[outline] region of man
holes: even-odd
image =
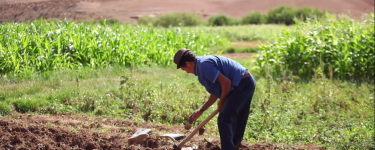
[[[251,102],[256,85],[255,79],[246,68],[234,60],[221,56],[210,55],[206,56],[196,56],[193,52],[188,49],[179,49],[174,56],[174,61],[177,65],[177,69],[181,68],[181,69],[198,77],[199,82],[203,85],[210,94],[209,99],[197,110],[191,114],[188,121],[190,123],[197,120],[205,110],[209,108],[219,97],[218,107],[219,111],[218,122],[221,144],[221,149],[226,150],[234,150],[236,146],[240,145],[245,131],[246,125],[248,119]]]

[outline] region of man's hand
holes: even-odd
[[[189,117],[188,121],[191,125],[191,123],[196,121],[202,114],[202,110],[201,112],[199,108],[198,110],[194,111]]]

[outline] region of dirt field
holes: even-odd
[[[0,149],[123,149],[127,150],[140,149],[172,149],[173,142],[156,138],[156,136],[166,133],[180,133],[187,136],[194,127],[190,131],[186,131],[183,126],[168,126],[164,125],[125,119],[116,119],[108,117],[104,117],[90,116],[82,114],[61,114],[48,116],[44,115],[20,114],[16,113],[10,116],[0,117]],[[334,13],[344,13],[349,11],[354,15],[358,16],[365,12],[373,12],[374,4],[374,0],[265,0],[261,1],[257,0],[153,0],[0,0],[0,22],[9,21],[20,21],[31,20],[41,18],[65,18],[73,20],[112,18],[125,22],[134,21],[140,16],[156,16],[163,13],[175,11],[191,11],[198,12],[201,16],[205,18],[218,13],[224,13],[236,17],[242,16],[253,10],[258,10],[265,13],[269,8],[273,8],[282,4],[293,4],[297,6],[303,6],[307,5],[321,9],[328,8]],[[196,149],[220,149],[219,138],[213,136],[209,137],[196,135],[186,146],[190,146]],[[126,142],[136,130],[150,127],[153,131],[148,138],[143,142],[149,144],[134,145],[130,145]],[[252,149],[259,150],[284,149],[286,145],[281,143],[269,143],[259,142],[255,143],[243,142],[243,146],[239,149]],[[326,149],[321,147],[312,145],[294,147],[293,149]],[[231,57],[249,57],[253,54],[225,54]],[[206,131],[206,133],[212,133],[217,131]],[[242,45],[245,43],[237,43]]]
[[[204,18],[205,18],[218,13],[224,13],[234,17],[239,17],[244,15],[253,10],[257,10],[264,13],[268,11],[268,9],[284,4],[289,4],[297,6],[310,6],[322,9],[326,8],[337,14],[350,12],[355,16],[359,16],[366,12],[374,12],[374,0],[289,0],[265,0],[261,1],[257,0],[180,0],[0,0],[0,22],[9,21],[18,21],[31,20],[43,17],[44,18],[65,18],[73,20],[91,19],[112,18],[125,22],[134,21],[141,16],[156,16],[163,13],[170,12],[176,12],[191,11],[199,13]]]
[[[62,149],[122,149],[126,150],[145,149],[173,149],[173,142],[170,140],[156,138],[158,136],[167,133],[174,133],[183,134],[187,136],[191,133],[194,128],[186,131],[183,126],[169,126],[144,122],[137,122],[126,119],[116,119],[108,117],[104,117],[90,116],[82,114],[63,114],[47,116],[46,115],[18,114],[13,114],[12,116],[0,117],[0,149]],[[209,137],[197,134],[184,146],[196,149],[220,149],[219,139],[213,136]],[[242,142],[242,146],[240,149],[245,150],[249,149],[260,150],[283,149],[284,144],[269,144],[261,142],[254,143]],[[144,144],[137,144],[129,145],[126,140],[134,134],[137,129],[144,129],[151,128],[152,130],[148,138],[144,139]],[[312,145],[294,147],[294,149],[326,149],[321,147]],[[206,130],[205,133],[211,133],[212,131]],[[176,144],[180,143],[182,141],[177,141]]]

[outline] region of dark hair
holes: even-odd
[[[195,61],[195,59],[196,55],[191,51],[187,51],[182,57],[180,61],[179,66],[182,67],[180,66],[186,67],[186,61],[191,62]]]

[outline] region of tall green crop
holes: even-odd
[[[0,25],[0,74],[29,72],[50,70],[54,70],[62,68],[71,68],[76,69],[84,67],[99,68],[117,64],[124,65],[146,65],[152,63],[164,66],[169,66],[173,64],[172,59],[175,51],[181,48],[189,48],[199,55],[209,54],[208,47],[215,45],[220,45],[226,43],[227,39],[208,32],[205,30],[176,28],[160,29],[149,27],[136,27],[128,25],[114,25],[112,26],[77,23],[64,21],[48,21],[40,19],[32,22],[16,23],[7,22]]]
[[[266,72],[267,68],[273,70],[273,75],[281,75],[283,71],[290,70],[293,74],[303,78],[311,78],[314,74],[314,69],[323,65],[326,76],[331,76],[335,78],[352,80],[365,79],[373,80],[375,75],[375,64],[374,60],[375,56],[374,43],[374,13],[363,20],[356,20],[348,18],[337,19],[333,16],[328,16],[325,20],[319,21],[313,21],[306,23],[300,22],[294,31],[284,30],[282,34],[275,39],[275,43],[261,46],[263,50],[258,57],[257,64],[263,74]]]

